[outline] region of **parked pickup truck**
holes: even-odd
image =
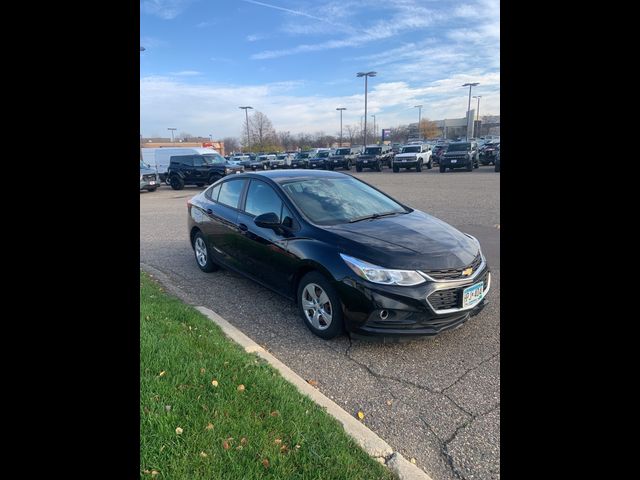
[[[390,146],[386,145],[373,145],[365,147],[364,152],[357,157],[356,162],[356,171],[361,172],[365,167],[380,172],[382,171],[382,167],[386,165],[387,167],[391,168],[392,160],[394,156]]]
[[[415,168],[417,172],[421,172],[424,164],[428,170],[432,168],[432,156],[431,145],[425,144],[415,144],[413,145],[406,145],[402,147],[400,153],[396,154],[393,160],[393,172],[398,173],[400,168],[410,169]]]

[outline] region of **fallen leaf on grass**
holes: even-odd
[[[306,382],[312,386],[316,387],[318,384],[317,380],[312,379],[308,379],[310,380],[306,380],[308,381]]]
[[[248,439],[247,441],[246,437],[242,437],[240,442],[242,446],[243,445],[246,445],[248,443]]]
[[[201,368],[200,371],[201,374],[204,374],[206,370],[204,369],[206,368]]]
[[[278,438],[277,437],[274,441],[275,444],[281,444],[282,440]]]
[[[201,451],[199,455],[201,456],[199,457],[206,458],[208,456],[206,452],[202,451]]]
[[[296,444],[295,447],[296,449],[300,449],[302,447],[298,444]]]
[[[275,410],[277,411],[272,411],[270,414],[271,417],[276,417],[280,415],[279,412],[280,411]]]
[[[288,446],[285,444],[283,444],[280,448],[280,453],[286,453],[288,450]]]
[[[228,450],[230,447],[229,443],[225,440],[226,441],[223,441],[222,445],[225,450]]]
[[[176,434],[181,435],[183,433],[183,429],[181,427],[177,427],[175,431],[176,431]]]
[[[166,371],[161,371],[159,374],[160,377],[164,376],[166,373]]]
[[[364,414],[362,411],[358,411],[357,414],[358,419],[363,420],[365,415]]]
[[[159,474],[159,471],[155,470],[152,470],[151,473],[152,476],[155,476]]]
[[[210,430],[214,428],[214,427],[212,423],[208,423],[208,424],[205,428],[206,430]]]
[[[412,464],[416,464],[417,463],[415,458],[411,458],[410,461]]]
[[[213,385],[211,386],[218,387],[218,381],[214,379],[215,380],[212,380],[211,384]]]
[[[267,469],[269,468],[269,460],[267,459],[263,459],[262,462],[262,464],[266,470]]]
[[[245,386],[243,384],[239,384],[241,385],[238,385],[237,389],[240,393],[241,392],[245,391]]]

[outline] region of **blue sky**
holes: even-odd
[[[334,108],[345,107],[342,123],[356,125],[364,113],[364,79],[355,77],[358,71],[377,71],[378,75],[368,81],[368,114],[376,114],[376,123],[381,129],[418,121],[418,110],[413,105],[423,104],[422,117],[432,119],[464,117],[467,108],[468,88],[460,87],[465,82],[479,82],[472,95],[481,95],[480,115],[500,114],[499,21],[499,0],[446,1],[412,0],[142,0],[141,5],[140,45],[147,49],[140,53],[140,125],[142,136],[169,136],[168,127],[176,127],[179,131],[218,139],[228,136],[240,137],[244,113],[238,106],[250,105],[268,116],[278,131],[337,134],[339,130],[339,113]]]

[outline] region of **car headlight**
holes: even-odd
[[[427,281],[417,271],[388,269],[378,266],[369,263],[340,253],[340,256],[351,269],[360,277],[374,283],[389,285],[410,286],[418,285]]]
[[[229,174],[231,173],[231,169],[227,168],[225,168],[224,172],[226,173],[224,174]]]

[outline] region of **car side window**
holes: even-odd
[[[280,219],[282,201],[273,188],[264,182],[260,181],[252,180],[248,189],[245,208],[246,213],[257,216],[266,213],[274,212],[278,216],[279,221]]]
[[[221,184],[219,193],[217,201],[222,204],[234,208],[238,208],[239,201],[246,179],[239,179],[237,180],[233,180],[227,181]]]
[[[205,191],[205,197],[213,201],[218,201],[218,197],[221,187],[220,183],[214,187],[210,188]]]
[[[281,224],[286,227],[293,229],[296,225],[296,222],[292,214],[283,202],[282,207],[281,220]]]
[[[193,166],[199,167],[204,165],[204,161],[202,157],[198,156],[193,156],[191,158],[193,162]]]

